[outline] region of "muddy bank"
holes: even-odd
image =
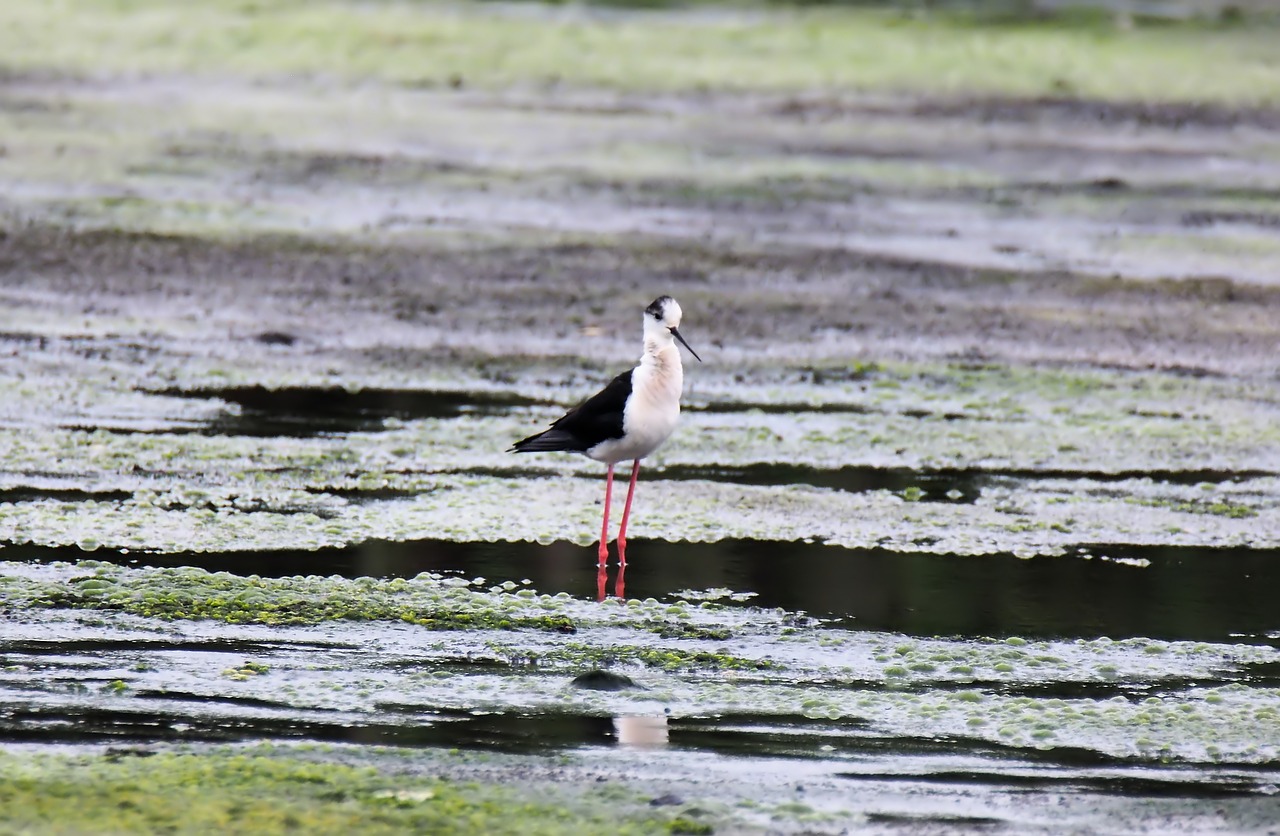
[[[4,296],[14,316],[52,328],[83,313],[86,299],[98,298],[90,328],[129,337],[146,334],[139,349],[157,349],[160,336],[214,345],[174,345],[177,352],[273,354],[322,366],[328,358],[367,366],[417,364],[463,359],[478,365],[511,354],[587,355],[621,362],[632,353],[628,315],[608,300],[641,296],[654,286],[678,295],[695,315],[698,338],[715,349],[713,365],[803,364],[951,358],[974,362],[1081,362],[1104,366],[1209,373],[1271,374],[1280,295],[1221,278],[1159,283],[1089,280],[1065,272],[1028,275],[828,250],[760,250],[745,244],[722,248],[662,239],[588,240],[563,245],[487,246],[448,241],[323,243],[293,236],[270,236],[242,243],[199,237],[103,232],[63,232],[40,224],[8,229],[0,245],[7,276]],[[39,329],[12,331],[11,342],[41,338]]]

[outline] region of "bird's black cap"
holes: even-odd
[[[659,320],[663,318],[667,304],[675,300],[669,295],[664,295],[657,298],[646,308],[645,313]]]

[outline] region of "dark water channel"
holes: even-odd
[[[849,629],[894,632],[923,636],[974,636],[1044,638],[1140,637],[1220,642],[1239,641],[1280,645],[1280,613],[1274,594],[1280,587],[1280,552],[1268,549],[1089,545],[1063,557],[1023,559],[1010,555],[965,556],[839,548],[816,543],[730,540],[713,543],[676,543],[636,540],[629,544],[625,591],[626,597],[668,599],[677,591],[719,588],[754,594],[748,604],[804,612]],[[529,580],[538,591],[593,598],[598,587],[594,548],[563,543],[476,543],[426,540],[406,542],[372,541],[338,550],[116,555],[114,560],[128,565],[193,566],[242,575],[286,576],[411,577],[425,571],[454,572],[495,582]],[[9,546],[4,556],[16,560],[114,559],[108,551],[85,553],[74,547]]]
[[[320,435],[380,431],[388,418],[403,420],[454,418],[464,415],[496,414],[518,407],[537,405],[540,401],[502,392],[448,392],[444,391],[370,388],[351,391],[340,387],[287,387],[272,389],[260,386],[222,388],[153,390],[152,394],[200,399],[217,399],[237,407],[205,425],[200,431],[212,435],[263,437],[308,437]]]

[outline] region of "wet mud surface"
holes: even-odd
[[[1274,233],[1280,173],[1271,109],[1033,99],[445,90],[163,75],[100,80],[15,74],[0,84],[0,545],[0,737],[10,753],[191,752],[370,768],[395,778],[435,775],[685,817],[723,832],[1062,832],[1275,832],[1280,795],[1280,251]],[[638,354],[639,310],[661,292],[681,299],[686,336],[707,362],[686,366],[687,408],[676,436],[642,470],[626,573],[594,565],[602,468],[581,458],[511,456],[505,449],[596,389]],[[601,669],[635,683],[616,692],[580,686]]]

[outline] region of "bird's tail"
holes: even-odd
[[[520,453],[531,452],[570,451],[580,452],[583,448],[580,441],[571,434],[563,430],[552,428],[524,439],[515,443],[508,451]]]

